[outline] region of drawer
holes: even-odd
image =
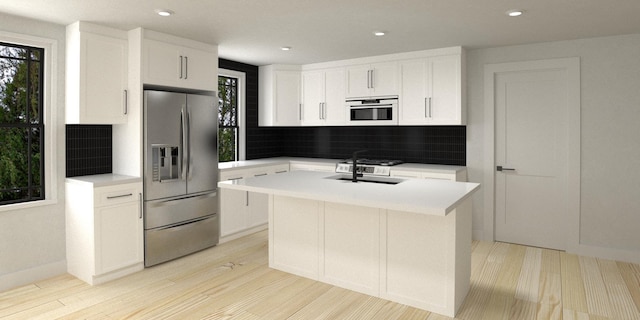
[[[241,170],[233,170],[231,171],[227,171],[223,172],[221,171],[219,175],[219,181],[234,180],[240,179],[244,178],[245,173]]]
[[[94,188],[94,206],[105,206],[123,203],[140,201],[140,195],[142,191],[142,184],[138,183],[129,183],[131,184],[116,185],[112,186],[98,187]]]

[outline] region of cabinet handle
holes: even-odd
[[[184,57],[185,63],[185,74],[184,78],[185,80],[188,79],[188,57],[186,56]]]
[[[139,219],[142,219],[143,215],[143,200],[142,193],[139,193]]]
[[[431,118],[432,116],[432,99],[430,96],[428,99],[428,117]]]
[[[183,79],[183,56],[181,55],[179,56],[180,62],[180,74],[179,79]]]
[[[322,120],[322,103],[319,103],[319,119]]]
[[[243,177],[233,177],[235,178],[231,178],[227,179],[228,181],[239,180],[243,179]]]
[[[302,108],[303,104],[301,102],[299,105],[299,120],[303,121],[301,120],[303,120],[303,115]]]
[[[371,87],[371,70],[368,70],[367,73],[367,88],[370,89]]]
[[[371,84],[370,88],[373,89],[374,89],[375,85],[374,87],[374,70],[371,70],[371,74],[370,79]]]
[[[245,191],[245,206],[249,206],[249,196],[248,191]]]
[[[119,195],[115,196],[107,196],[107,199],[113,199],[127,197],[134,195],[132,193],[128,193],[128,194]]]
[[[424,100],[424,114],[425,118],[428,118],[428,101],[426,101],[430,98],[425,97]]]
[[[268,174],[266,173],[262,173],[258,174],[255,174],[254,177],[265,176]]]
[[[322,109],[323,113],[323,119],[326,120],[326,102],[323,102],[322,107],[323,111]]]
[[[123,92],[123,99],[124,115],[127,115],[128,113],[128,90],[125,89]]]
[[[275,173],[277,174],[289,172],[285,170],[281,171],[276,171]]]
[[[514,171],[517,169],[513,168],[505,168],[501,166],[497,166],[496,170],[501,172],[504,171]]]

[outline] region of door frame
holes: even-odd
[[[495,153],[495,80],[497,74],[510,72],[561,69],[565,70],[567,77],[566,85],[568,94],[567,100],[568,106],[567,125],[566,132],[567,136],[568,184],[568,212],[565,222],[565,231],[567,235],[566,252],[577,252],[580,240],[580,140],[581,121],[580,104],[580,58],[576,57],[503,63],[486,64],[484,70],[484,90],[485,108],[484,143],[485,147],[484,160],[484,221],[484,240],[495,241],[495,176],[496,172]]]

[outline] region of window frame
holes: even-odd
[[[246,73],[238,71],[220,68],[218,71],[218,76],[223,76],[237,79],[238,91],[238,108],[237,112],[238,130],[238,160],[242,161],[246,159],[246,128],[245,123],[246,119],[245,115],[246,107]]]
[[[58,96],[56,88],[58,83],[57,70],[58,54],[57,50],[58,46],[57,40],[21,34],[3,31],[0,31],[0,41],[7,43],[44,49],[44,55],[42,59],[44,66],[42,81],[43,85],[42,108],[42,120],[44,128],[43,132],[44,136],[43,148],[44,158],[43,171],[44,191],[45,195],[44,199],[0,205],[0,212],[17,210],[25,208],[35,207],[56,204],[58,201],[58,192],[57,187],[59,171],[57,158],[57,142],[58,138],[57,133],[58,119],[57,115],[58,109],[57,102]]]

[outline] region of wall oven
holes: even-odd
[[[350,99],[346,100],[348,114],[347,119],[348,124],[353,125],[398,125],[398,96],[388,96],[386,97],[380,97],[356,99]]]

